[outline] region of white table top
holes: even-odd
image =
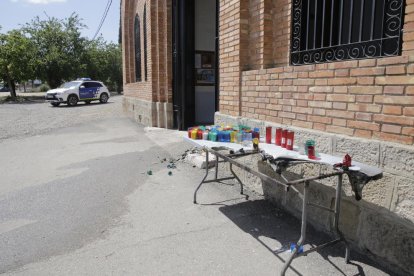
[[[296,149],[292,151],[273,144],[259,143],[259,149],[276,159],[281,158],[287,158],[297,160],[301,160],[310,162],[315,163],[319,163],[333,166],[334,165],[343,161],[343,157],[334,156],[326,154],[319,153],[319,159],[317,160],[310,159],[305,155],[301,155]],[[252,147],[245,147],[240,144],[224,142],[216,142],[205,140],[194,140],[189,138],[185,135],[184,140],[191,143],[195,146],[200,148],[205,147],[211,148],[218,147],[224,147],[236,151],[240,150],[242,148],[245,150],[252,150]],[[382,174],[382,170],[376,167],[370,166],[369,165],[354,161],[352,161],[352,165],[351,169],[362,172],[363,173],[370,177],[373,177]]]

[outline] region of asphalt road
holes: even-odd
[[[112,96],[107,104],[103,105],[97,102],[93,102],[89,105],[80,102],[77,106],[72,108],[65,105],[60,106],[56,108],[42,101],[32,101],[18,104],[12,103],[0,104],[0,141],[9,138],[16,138],[35,135],[45,133],[57,129],[78,125],[89,121],[104,120],[108,118],[118,118],[123,117],[121,106],[121,96]]]
[[[145,136],[143,128],[124,118],[121,109],[121,97],[113,97],[108,104],[79,105],[73,108],[63,107],[54,108],[46,103],[14,104],[0,104],[0,174],[1,178],[0,193],[0,273],[12,270],[29,263],[77,249],[92,241],[103,237],[108,229],[117,224],[118,218],[128,210],[124,199],[146,181],[147,175],[143,173],[150,167],[156,173],[156,165],[150,165],[162,158],[172,156]]]

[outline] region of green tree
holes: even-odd
[[[85,75],[93,79],[103,81],[111,90],[122,91],[122,58],[120,46],[118,44],[110,43],[105,42],[101,37],[96,40],[89,43],[85,50],[85,54],[83,60],[85,62],[84,67],[86,68]]]
[[[34,52],[35,48],[31,40],[24,35],[20,30],[12,30],[5,34],[0,34],[0,76],[8,83],[12,100],[16,100],[16,90],[15,92],[16,82],[26,81],[34,77]]]
[[[120,94],[123,89],[123,83],[122,60],[122,54],[121,45],[112,43],[107,45],[107,52],[108,54],[107,59],[109,63],[108,66],[108,72],[107,74],[108,78],[108,82],[114,85],[115,90]]]
[[[36,46],[36,74],[38,78],[48,83],[51,88],[56,88],[66,80],[73,79],[80,76],[85,69],[81,60],[85,49],[86,38],[81,37],[81,30],[85,27],[77,14],[73,14],[68,18],[62,20],[52,17],[42,21],[38,16],[29,23],[27,23],[24,29]]]

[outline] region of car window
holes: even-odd
[[[86,82],[82,84],[86,87],[84,88],[90,88],[101,87],[103,86],[99,83],[95,82]]]
[[[90,82],[91,87],[102,87],[102,85],[100,83],[96,82]]]

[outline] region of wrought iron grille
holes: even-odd
[[[291,65],[299,65],[369,58],[401,55],[401,40],[404,9],[405,5],[404,0],[293,0],[292,9]]]
[[[135,71],[136,81],[139,82],[142,80],[141,75],[141,46],[140,27],[140,23],[139,16],[137,15],[135,17],[134,28],[134,32],[135,52]]]

